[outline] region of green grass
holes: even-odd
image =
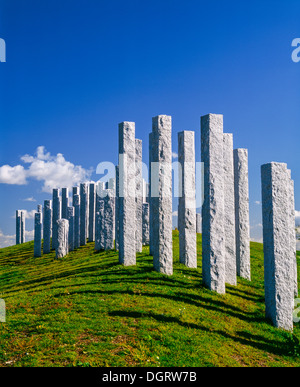
[[[264,317],[263,252],[261,244],[251,242],[251,260],[252,282],[238,278],[238,286],[226,286],[226,295],[220,295],[205,288],[202,283],[201,256],[201,235],[198,235],[198,269],[189,269],[178,263],[178,233],[174,231],[174,275],[169,277],[156,273],[152,267],[152,257],[148,255],[149,249],[145,247],[143,253],[137,255],[137,265],[133,267],[124,267],[118,264],[118,255],[116,251],[94,253],[94,244],[90,243],[71,253],[63,259],[55,260],[54,252],[39,258],[33,258],[33,241],[0,250],[0,297],[6,301],[6,323],[0,323],[0,366],[248,366],[300,366],[300,323],[295,325],[293,334],[274,328]]]

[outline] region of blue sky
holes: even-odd
[[[79,177],[98,180],[95,170],[100,161],[117,162],[118,140],[118,123],[122,121],[136,121],[136,137],[143,140],[143,160],[148,163],[148,135],[151,130],[152,117],[161,114],[171,115],[173,124],[173,150],[177,153],[177,131],[194,130],[196,141],[196,159],[200,161],[200,116],[210,113],[224,114],[224,131],[234,133],[234,147],[249,148],[250,215],[252,237],[259,238],[261,219],[260,165],[272,161],[286,162],[291,170],[295,185],[296,209],[300,210],[299,128],[300,118],[300,64],[292,61],[292,40],[300,37],[300,1],[249,1],[153,0],[125,1],[59,0],[0,0],[0,38],[5,39],[7,50],[6,63],[0,63],[0,166],[2,173],[0,177],[0,245],[14,240],[15,224],[13,217],[16,209],[35,210],[37,204],[51,196],[45,190],[45,180],[51,177],[64,180],[63,170],[69,179],[76,172]],[[27,226],[28,232],[33,229],[32,219],[28,219]],[[45,177],[40,166],[45,166]]]

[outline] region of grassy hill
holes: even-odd
[[[124,267],[118,264],[118,255],[115,251],[95,253],[93,242],[73,252],[63,259],[55,260],[55,252],[33,259],[33,242],[0,250],[0,297],[6,301],[6,323],[0,323],[0,366],[246,366],[300,366],[300,322],[295,325],[294,333],[290,333],[276,329],[264,317],[263,261],[262,244],[251,243],[252,282],[238,279],[238,286],[226,286],[226,295],[219,295],[206,289],[202,284],[201,255],[201,235],[198,235],[198,269],[189,269],[178,263],[178,233],[174,231],[174,275],[169,278],[152,270],[152,257],[148,255],[149,249],[145,247],[143,253],[137,255],[137,265],[133,267]]]

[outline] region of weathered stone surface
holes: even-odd
[[[294,282],[294,296],[297,297],[298,295],[298,282],[297,269],[296,242],[295,219],[295,201],[294,186],[294,182],[291,178],[291,170],[287,170],[288,174],[289,182],[289,197],[288,202],[289,206],[290,224],[289,228],[290,236],[290,253],[294,263],[294,276],[293,274]]]
[[[56,254],[56,258],[62,258],[68,254],[69,250],[69,221],[66,219],[59,219],[61,220],[57,220],[57,237]]]
[[[16,243],[17,245],[21,243],[21,212],[20,210],[16,210]]]
[[[135,142],[135,148],[136,152],[135,156],[136,180],[136,195],[135,199],[136,209],[136,251],[138,252],[142,252],[142,245],[143,247],[142,238],[142,216],[143,194],[143,189],[142,166],[142,140],[136,139]]]
[[[51,200],[46,200],[44,201],[43,222],[43,253],[46,254],[50,253],[51,249],[51,244],[52,224],[52,204]]]
[[[97,210],[95,218],[95,250],[98,251],[104,250],[104,242],[105,244],[104,237],[104,199],[98,196],[97,199]]]
[[[87,233],[88,221],[87,223],[88,215],[88,185],[85,183],[81,183],[80,186],[80,244],[81,246],[86,245],[87,239]]]
[[[61,219],[61,199],[59,196],[59,190],[57,189],[53,189],[52,206],[53,204],[52,219],[52,248],[56,250],[57,237],[58,239],[57,230],[57,221]]]
[[[74,196],[76,195],[80,195],[80,192],[79,187],[75,186],[77,187],[72,187],[72,198],[73,200],[72,203],[74,207]]]
[[[95,220],[96,200],[96,184],[94,183],[90,183],[89,188],[89,224],[88,241],[92,243],[95,239]]]
[[[69,222],[69,251],[73,251],[75,247],[75,210],[73,206],[71,208],[70,205],[67,209],[67,219]]]
[[[25,243],[25,215],[24,211],[21,211],[20,213],[21,229],[21,243]]]
[[[34,225],[34,257],[41,257],[42,253],[42,214],[41,212],[37,212],[36,214],[35,212]]]
[[[237,283],[236,256],[236,241],[235,218],[235,205],[234,182],[234,174],[233,151],[233,135],[229,133],[224,133],[223,138],[223,149],[224,171],[224,211],[225,209],[224,218],[225,242],[225,266],[226,276],[225,280],[227,284],[236,285]]]
[[[142,208],[142,239],[143,245],[149,245],[149,203],[143,203]]]
[[[289,209],[290,189],[290,181],[287,170],[286,164],[273,162],[261,166],[262,196],[263,239],[264,253],[264,272],[266,315],[276,327],[291,331],[293,327],[294,272],[294,261],[291,255],[290,244],[290,213]]]
[[[250,232],[249,209],[249,195],[248,172],[248,153],[247,149],[239,149],[234,149],[234,170],[235,192],[235,216],[236,238],[236,253],[237,275],[249,280],[251,279],[250,258]]]
[[[78,194],[74,194],[73,198],[74,216],[74,248],[76,249],[80,247],[80,195]]]
[[[116,166],[115,169],[116,182],[116,186],[115,205],[115,248],[118,252],[119,248],[119,166]]]
[[[43,210],[42,205],[38,204],[40,205],[37,205],[37,212],[43,213],[42,212]]]
[[[151,184],[151,175],[152,177],[151,171],[151,167],[153,155],[153,145],[152,140],[153,136],[152,133],[149,133],[149,254],[153,256],[153,207],[152,203]]]
[[[135,123],[131,122],[123,122],[119,124],[119,262],[125,266],[134,265],[136,264],[135,222],[136,218],[135,193],[136,188],[135,179]]]
[[[201,215],[200,213],[196,213],[196,232],[198,233],[202,233],[202,220]]]
[[[152,119],[152,153],[151,176],[151,206],[153,209],[153,246],[153,261],[154,269],[159,272],[168,275],[173,275],[173,269],[172,234],[172,143],[171,138],[172,133],[171,116],[160,115]]]
[[[69,195],[68,188],[62,188],[62,196],[61,200],[62,210],[61,210],[62,212],[61,216],[63,219],[67,219],[67,214],[69,203]]]
[[[224,174],[223,151],[223,115],[210,114],[205,116],[201,117],[201,160],[204,164],[204,199],[202,207],[202,261],[203,283],[210,289],[222,294],[225,293],[225,243],[224,220]]]
[[[183,131],[178,133],[178,160],[181,166],[181,170],[179,173],[179,192],[178,219],[179,241],[179,261],[183,264],[190,268],[197,268],[196,227],[196,211],[195,188],[195,152],[194,131]]]
[[[103,246],[104,250],[110,250],[114,249],[114,219],[115,215],[114,210],[115,212],[114,204],[115,206],[114,199],[114,194],[113,190],[109,189],[108,188],[107,196],[103,199],[104,201],[104,220],[102,230],[103,228]]]

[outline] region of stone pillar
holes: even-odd
[[[97,210],[95,218],[95,250],[98,251],[104,250],[104,199],[97,197]]]
[[[37,212],[36,214],[35,212],[34,225],[34,257],[41,257],[42,253],[42,214],[41,212]]]
[[[66,219],[59,219],[61,220],[57,220],[57,237],[56,254],[56,258],[62,258],[68,254],[69,250],[69,221]]]
[[[151,175],[152,177],[151,171],[153,147],[152,140],[153,136],[152,133],[149,133],[149,178],[148,176],[149,184],[149,253],[152,257],[153,255],[153,215],[152,197],[151,190]]]
[[[62,188],[62,196],[61,200],[62,204],[62,212],[61,216],[63,219],[67,219],[67,214],[69,202],[69,197],[68,188]]]
[[[52,248],[55,249],[56,249],[57,236],[57,220],[60,220],[61,218],[61,199],[59,196],[59,189],[53,189],[53,195],[52,204],[53,208],[52,219]]]
[[[263,240],[264,254],[264,275],[265,293],[266,317],[271,320],[274,326],[287,330],[293,330],[294,278],[294,260],[291,255],[290,246],[290,215],[289,210],[290,188],[290,181],[287,170],[286,164],[272,162],[261,166],[262,196]]]
[[[136,187],[135,180],[135,122],[123,122],[119,124],[119,262],[125,266],[136,265],[136,259],[135,227],[136,220],[135,191]]]
[[[151,176],[151,206],[153,209],[153,216],[152,220],[153,224],[153,259],[154,269],[159,272],[168,275],[173,275],[173,269],[172,234],[172,146],[171,141],[172,133],[171,116],[160,115],[152,119],[152,153]]]
[[[142,239],[143,245],[149,245],[149,203],[143,203],[142,208]]]
[[[95,241],[95,219],[96,199],[96,184],[94,183],[90,183],[89,188],[89,224],[88,241],[91,242]]]
[[[289,206],[290,224],[289,228],[290,236],[290,247],[291,251],[290,253],[292,258],[294,262],[294,276],[293,274],[294,282],[294,296],[297,297],[298,295],[298,283],[297,268],[296,243],[295,218],[295,203],[294,186],[294,182],[291,178],[291,170],[288,169],[289,187],[289,197],[288,202]]]
[[[73,198],[74,216],[74,248],[76,249],[80,247],[80,195],[78,194],[74,194]]]
[[[40,205],[37,205],[37,212],[43,213],[42,212],[43,210],[42,205],[38,204]]]
[[[72,204],[74,207],[74,196],[76,195],[80,195],[79,187],[75,186],[77,187],[73,187],[72,190]]]
[[[200,233],[202,232],[201,227],[202,229],[201,224],[202,222],[201,215],[200,213],[196,213],[196,233]]]
[[[52,204],[51,200],[45,200],[44,203],[43,224],[43,237],[44,241],[43,242],[43,253],[46,254],[50,253],[51,249],[51,241],[52,221]]]
[[[16,210],[16,245],[21,244],[21,212],[20,210]]]
[[[142,252],[142,245],[143,247],[142,238],[142,216],[143,194],[143,189],[142,166],[142,140],[136,139],[135,142],[135,152],[136,150],[135,157],[136,179],[136,195],[135,199],[136,209],[136,252]]]
[[[234,190],[235,194],[235,217],[236,239],[236,257],[237,275],[248,280],[251,280],[250,256],[250,232],[249,209],[249,198],[248,175],[248,153],[247,149],[235,149],[233,154],[234,156],[234,182],[235,186]]]
[[[87,237],[87,228],[88,208],[88,185],[85,183],[81,183],[80,186],[80,244],[81,246],[86,245]]]
[[[119,248],[119,166],[116,166],[115,168],[116,184],[115,193],[116,191],[115,198],[115,248],[118,252]]]
[[[186,266],[190,268],[197,268],[197,252],[196,229],[196,210],[195,187],[195,152],[194,131],[183,131],[178,133],[178,160],[181,167],[179,173],[179,192],[178,219],[179,241],[179,261]]]
[[[114,210],[114,194],[113,190],[109,189],[107,195],[103,200],[104,200],[104,212],[103,233],[103,241],[104,247],[103,245],[104,250],[110,250],[114,249],[114,215],[115,217]]]
[[[204,164],[204,199],[202,207],[202,264],[203,282],[208,288],[221,294],[225,293],[225,243],[224,220],[224,175],[223,152],[223,115],[209,114],[201,118],[201,160]]]
[[[75,228],[75,210],[73,206],[67,208],[67,219],[69,222],[69,251],[73,251],[75,247],[75,232],[74,234]]]
[[[233,135],[229,133],[224,133],[223,138],[223,148],[224,170],[224,214],[225,220],[224,224],[225,236],[225,271],[226,273],[225,282],[232,285],[237,285],[236,254],[236,241],[235,218],[235,205],[234,182],[234,174],[233,151]]]
[[[21,229],[21,243],[25,243],[25,230],[26,232],[25,227],[25,212],[23,211],[20,212]]]

